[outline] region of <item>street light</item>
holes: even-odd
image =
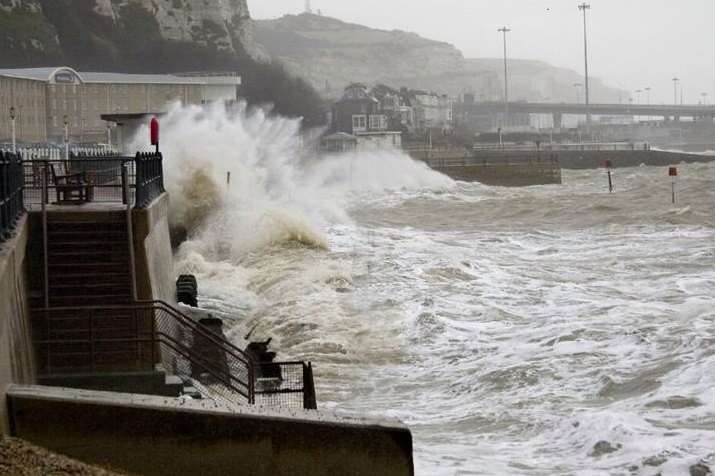
[[[640,90],[637,90],[635,91],[636,95],[636,104],[640,104],[640,94],[644,91]]]
[[[706,106],[707,104],[707,99],[708,93],[706,92],[701,93],[701,95],[703,98],[703,105]]]
[[[14,106],[11,106],[10,110],[11,128],[12,144],[13,150],[13,154],[16,154],[17,150],[16,143],[16,110]]]
[[[65,114],[63,117],[64,130],[65,150],[65,160],[69,160],[69,125],[68,116]]]
[[[678,83],[680,80],[679,78],[675,77],[672,80],[674,84],[674,103],[677,107],[678,102],[677,95],[677,89]]]
[[[586,12],[592,7],[588,4],[584,3],[578,6],[579,10],[583,11],[584,39],[584,48],[585,70],[585,99],[587,115],[587,125],[590,129],[591,120],[590,107],[589,80],[588,59],[587,27],[586,18]]]
[[[508,120],[508,114],[509,110],[508,105],[508,75],[507,52],[507,47],[506,36],[511,30],[505,26],[497,30],[498,32],[503,33],[503,39],[504,61],[504,106],[505,108],[504,125],[506,127]]]

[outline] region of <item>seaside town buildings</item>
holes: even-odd
[[[66,123],[71,142],[106,142],[108,128],[112,123],[103,119],[103,115],[130,116],[165,112],[172,103],[180,101],[186,104],[202,104],[218,100],[233,101],[237,100],[241,77],[236,73],[187,73],[170,75],[162,74],[130,74],[99,72],[80,72],[68,67],[51,68],[0,69],[0,142],[11,141],[12,114],[15,118],[16,138],[18,142],[34,143],[63,142]]]
[[[430,134],[443,135],[451,133],[453,126],[453,101],[447,96],[429,92],[404,89],[397,90],[384,85],[378,85],[370,90],[365,84],[353,83],[346,88],[342,97],[333,105],[331,113],[331,134],[323,139],[323,150],[334,152],[356,149],[361,150],[392,148],[399,148],[405,140],[417,137],[421,138]]]

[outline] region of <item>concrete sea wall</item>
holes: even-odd
[[[487,185],[496,186],[519,187],[562,183],[561,166],[554,155],[546,153],[497,151],[484,154],[463,149],[434,149],[432,150],[414,150],[408,151],[411,157],[424,162],[433,169],[455,180],[470,182],[479,182]]]
[[[288,475],[311,475],[315,476],[358,475],[378,476],[385,475],[414,475],[410,430],[399,423],[375,420],[354,420],[295,410],[281,412],[257,408],[247,408],[238,412],[226,411],[207,401],[180,402],[176,399],[30,386],[12,386],[9,393],[12,426],[17,437],[85,462],[110,466],[137,474],[169,476],[186,474],[275,476]]]
[[[650,166],[665,166],[676,165],[683,162],[688,163],[698,163],[715,161],[715,156],[709,156],[703,155],[650,150],[635,150],[631,151],[624,150],[620,151],[562,151],[556,152],[561,167],[567,169],[593,169],[603,167],[606,160],[611,160],[614,168],[629,167],[636,167],[642,164]]]
[[[6,410],[7,408],[5,396],[8,386],[13,383],[33,383],[35,378],[34,355],[31,338],[28,299],[26,288],[26,248],[29,230],[26,216],[18,226],[16,234],[13,238],[0,245],[0,435],[8,433],[9,429]]]
[[[145,209],[133,211],[133,229],[138,300],[161,300],[171,303],[175,302],[175,289],[173,259],[168,219],[169,213],[169,197],[168,193],[163,193]]]
[[[492,186],[499,186],[516,187],[555,184],[562,184],[561,168],[557,164],[546,162],[535,162],[531,163],[503,164],[470,165],[441,167],[437,165],[431,167],[455,180],[470,182],[478,182]]]

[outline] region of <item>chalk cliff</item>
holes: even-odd
[[[266,56],[253,40],[253,26],[246,0],[0,0],[0,66],[34,66],[64,63],[84,69],[110,67],[128,70],[172,70],[186,68],[228,68],[244,55],[259,59]]]
[[[404,86],[454,95],[471,92],[486,99],[499,100],[503,97],[503,64],[501,60],[481,59],[466,59],[460,50],[447,43],[430,40],[408,32],[378,30],[328,17],[310,14],[300,14],[269,20],[255,20],[255,40],[264,46],[270,55],[287,65],[290,71],[307,80],[326,97],[337,97],[348,83],[357,81],[370,84],[382,83],[395,87]],[[573,84],[584,80],[579,73],[537,61],[515,60],[510,62],[512,99],[563,102],[571,102],[577,99]],[[591,85],[593,101],[619,101],[619,90],[607,87],[597,79],[593,79]]]

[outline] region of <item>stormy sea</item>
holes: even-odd
[[[671,201],[671,183],[667,168],[641,167],[614,171],[615,193],[609,194],[605,170],[564,171],[564,184],[513,189],[455,182],[398,152],[369,153],[319,158],[310,155],[298,121],[271,117],[265,110],[210,110],[175,107],[164,121],[165,167],[172,200],[172,220],[188,228],[189,236],[176,252],[176,273],[194,273],[199,281],[201,305],[225,319],[228,336],[238,336],[253,328],[255,338],[271,337],[281,359],[306,359],[314,364],[319,409],[341,414],[400,419],[413,430],[417,475],[523,474],[528,475],[619,474],[685,474],[694,463],[715,464],[715,164],[678,165],[675,205]]]

